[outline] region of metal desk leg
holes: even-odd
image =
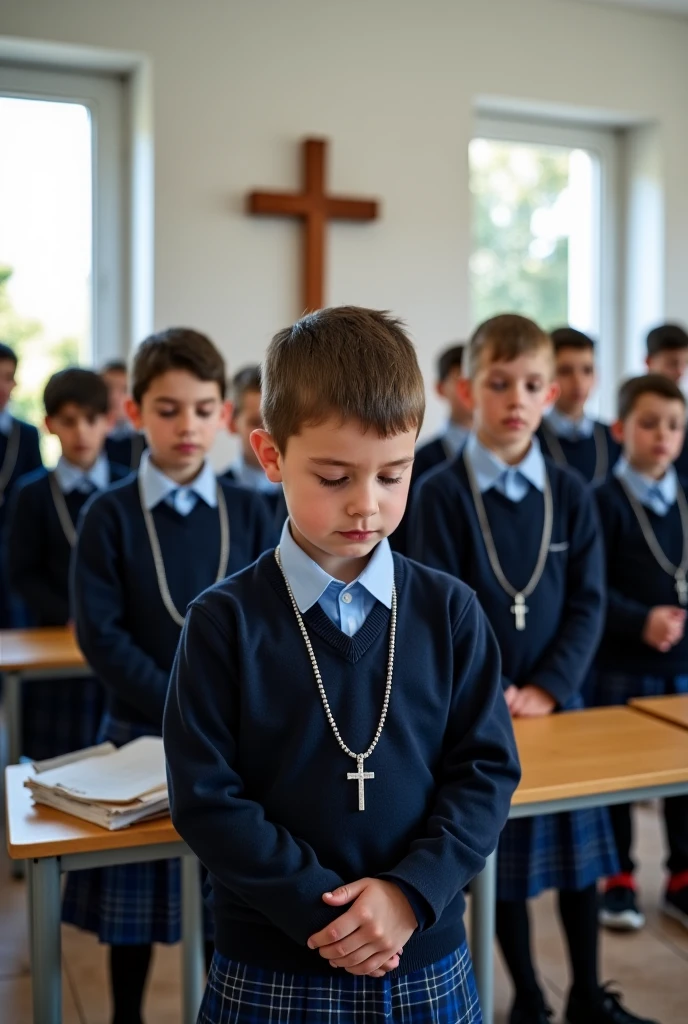
[[[200,871],[200,865],[195,856],[187,855],[181,858],[182,892],[182,982],[183,1024],[196,1024],[206,980],[204,959],[203,920]]]
[[[60,914],[61,903],[59,862],[56,857],[31,861],[29,869],[29,883],[31,894],[29,905],[31,909],[30,936],[32,967],[33,1024],[61,1024],[62,1016],[61,953]]]
[[[494,1006],[494,953],[496,898],[496,851],[488,858],[484,869],[472,884],[473,903],[472,908],[471,949],[477,988],[482,1011],[483,1024],[493,1024]]]

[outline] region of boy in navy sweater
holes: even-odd
[[[128,371],[126,363],[122,360],[116,359],[107,362],[100,371],[109,393],[112,423],[105,443],[106,453],[110,460],[133,470],[138,469],[143,452],[146,446],[145,434],[136,430],[127,413],[127,404],[129,400]]]
[[[562,327],[551,332],[555,353],[555,376],[559,389],[559,394],[552,408],[544,417],[538,433],[543,449],[559,466],[572,466],[589,482],[603,482],[620,454],[620,447],[613,439],[608,426],[589,417],[584,410],[596,382],[593,340],[585,334],[570,327]]]
[[[470,432],[472,415],[463,402],[459,390],[458,383],[462,376],[464,345],[456,344],[443,351],[437,360],[437,378],[435,386],[436,393],[449,404],[450,417],[439,436],[416,448],[411,475],[409,498],[405,514],[399,526],[390,539],[391,547],[403,554],[407,553],[409,544],[408,533],[411,499],[415,486],[423,475],[439,465],[452,460],[459,454]]]
[[[622,704],[635,697],[688,692],[688,635],[685,628],[688,602],[688,505],[682,483],[672,465],[684,445],[686,401],[677,384],[655,373],[626,381],[619,392],[619,419],[614,429],[625,450],[610,480],[596,491],[606,550],[608,597],[606,625],[596,661],[594,697],[599,704]],[[630,805],[610,808],[621,872],[607,880],[601,908],[601,921],[609,927],[628,930],[640,928],[645,922],[636,902]],[[670,876],[662,908],[688,928],[688,796],[665,799],[664,810],[669,856],[667,865]]]
[[[232,465],[223,473],[223,478],[244,487],[257,491],[265,497],[274,515],[282,492],[281,486],[269,480],[260,464],[251,444],[251,436],[254,430],[262,428],[263,424],[261,409],[261,379],[260,366],[246,366],[236,373],[232,381],[231,391],[232,407],[229,425],[230,432],[238,438],[240,450]]]
[[[412,518],[412,534],[419,559],[473,585],[500,644],[506,697],[512,716],[537,717],[580,706],[579,692],[594,653],[603,618],[602,549],[593,501],[581,477],[544,459],[535,435],[545,407],[557,398],[558,389],[553,380],[554,354],[551,339],[533,322],[517,315],[502,315],[480,325],[471,339],[464,393],[474,412],[474,430],[455,462],[428,475],[420,485]],[[597,957],[598,935],[596,882],[616,863],[613,835],[605,809],[588,810],[509,821],[501,836],[498,852],[497,935],[516,991],[510,1024],[547,1024],[550,1015],[531,958],[528,900],[545,889],[558,889],[560,913],[566,937],[573,979],[566,1012],[568,1024],[638,1024],[638,1019],[623,1008],[615,994],[599,985]]]
[[[137,429],[145,432],[149,445],[138,472],[95,497],[83,515],[74,564],[73,591],[77,636],[86,658],[106,687],[107,702],[99,738],[120,745],[143,735],[160,735],[169,675],[188,603],[210,584],[250,564],[270,544],[271,524],[261,498],[227,482],[218,482],[206,456],[226,420],[224,360],[207,337],[189,329],[174,328],[149,337],[138,349],[133,364],[133,396],[127,409]],[[115,1024],[138,1024],[153,942],[177,942],[180,936],[179,864],[177,860],[114,867],[69,875],[62,919],[98,934],[109,946]]]
[[[242,573],[203,594],[193,603],[183,631],[165,711],[164,728],[173,822],[210,871],[216,919],[216,952],[199,1018],[205,1024],[292,1020],[349,1024],[355,1021],[480,1021],[480,1013],[464,934],[462,890],[483,866],[504,822],[520,772],[509,717],[501,690],[498,651],[474,594],[458,582],[392,553],[386,538],[403,514],[417,434],[424,410],[424,387],[413,348],[398,321],[375,311],[343,306],[310,315],[274,337],[263,368],[264,429],[252,441],[270,480],[283,483],[289,515],[279,546]]]
[[[688,332],[680,325],[673,323],[664,323],[649,331],[646,341],[647,352],[646,364],[650,373],[659,373],[680,387],[688,369]],[[680,477],[688,480],[688,444],[684,438],[683,447],[675,462],[675,468]]]
[[[5,527],[8,504],[12,491],[20,477],[42,466],[38,433],[35,427],[12,416],[8,408],[8,404],[16,383],[17,358],[14,352],[8,345],[0,343],[0,628],[8,628],[22,624],[18,616],[19,612],[12,602],[5,567],[6,540]]]
[[[8,570],[11,590],[23,600],[35,627],[65,626],[70,619],[68,584],[71,554],[76,541],[76,528],[79,515],[90,496],[127,475],[129,470],[109,462],[102,449],[110,424],[107,386],[94,371],[70,367],[51,376],[44,391],[47,430],[59,438],[62,454],[54,470],[40,469],[22,478],[15,493],[8,529]],[[26,682],[21,691],[24,708],[22,753],[34,759],[50,758],[94,744],[103,708],[102,688],[95,678],[80,678]]]

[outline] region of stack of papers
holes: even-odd
[[[121,829],[136,822],[165,814],[169,808],[163,740],[156,737],[142,737],[117,749],[109,743],[34,765],[37,774],[25,780],[25,785],[31,792],[35,803],[47,805],[111,830]]]

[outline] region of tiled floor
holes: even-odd
[[[641,874],[643,902],[649,919],[645,931],[635,936],[603,936],[603,978],[613,979],[623,991],[629,1007],[664,1024],[688,1024],[688,933],[679,925],[662,917],[655,909],[662,882],[661,861],[661,836],[656,807],[651,806],[638,809],[639,847],[644,866]],[[24,883],[11,880],[3,842],[0,860],[0,1023],[5,1024],[31,1024],[31,1001],[26,922],[26,895]],[[106,951],[92,937],[67,927],[63,928],[63,1024],[110,1024],[106,972]],[[549,895],[535,902],[535,941],[538,963],[558,1021],[567,990],[567,969],[552,899]],[[157,948],[145,1014],[146,1024],[180,1024],[180,965],[178,948]],[[499,964],[496,998],[498,1024],[505,1020],[510,998],[507,980]]]

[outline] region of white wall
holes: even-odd
[[[430,373],[435,351],[469,329],[467,267],[470,240],[467,153],[476,98],[508,97],[520,103],[549,104],[604,113],[607,122],[656,122],[665,176],[664,213],[665,311],[688,321],[688,190],[685,185],[688,162],[685,99],[688,94],[688,20],[560,0],[206,0],[30,0],[2,0],[1,35],[142,53],[150,58],[155,161],[154,316],[156,326],[185,322],[206,330],[222,345],[233,367],[260,354],[272,333],[298,315],[297,229],[290,224],[244,216],[243,195],[255,187],[290,188],[299,184],[298,140],[312,133],[332,139],[331,189],[382,199],[382,219],[373,226],[336,225],[331,228],[329,300],[388,307],[405,316],[417,341],[424,371]],[[432,401],[427,428],[438,424],[441,407]]]

